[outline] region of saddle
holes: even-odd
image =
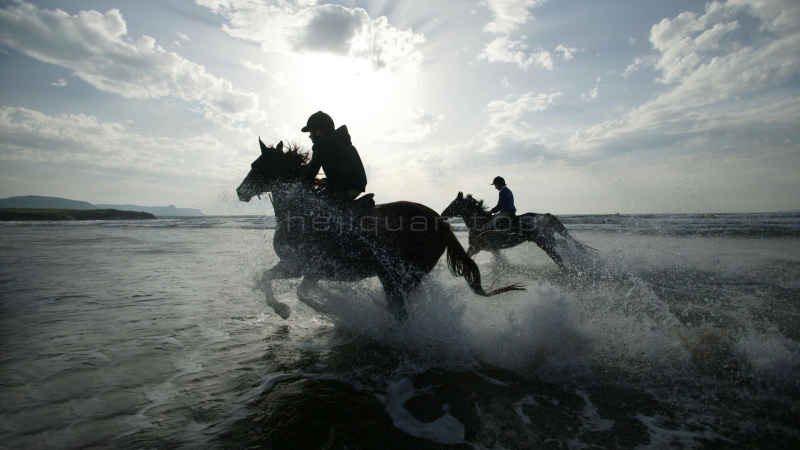
[[[351,206],[355,212],[357,217],[359,217],[370,210],[375,207],[374,194],[370,193],[357,198],[353,201]]]
[[[536,229],[536,214],[527,213],[527,214],[521,216],[515,215],[508,217],[499,218],[493,228],[487,228],[487,230],[498,231],[512,235],[522,232],[529,232]]]

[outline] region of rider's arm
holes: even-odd
[[[489,211],[490,214],[494,214],[499,211],[500,211],[503,205],[503,197],[502,192],[500,192],[498,202],[496,206]]]
[[[312,149],[312,157],[306,168],[305,172],[303,176],[303,180],[309,183],[313,182],[320,170],[322,165],[322,157],[320,156],[322,152],[317,149],[316,150]]]

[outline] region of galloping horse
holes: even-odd
[[[406,300],[408,295],[435,266],[446,250],[448,267],[454,276],[465,278],[472,291],[486,298],[503,292],[525,289],[517,284],[486,292],[482,289],[480,269],[467,254],[448,224],[434,211],[420,204],[403,201],[374,206],[371,194],[356,201],[342,212],[303,183],[302,178],[309,156],[297,148],[284,149],[282,140],[276,147],[268,147],[259,139],[262,154],[252,163],[250,172],[237,189],[238,198],[244,202],[268,192],[274,194],[274,207],[277,223],[272,246],[281,261],[265,273],[261,283],[267,296],[267,302],[284,320],[290,313],[288,306],[276,300],[271,288],[271,280],[304,277],[297,292],[298,298],[316,310],[322,306],[306,296],[308,291],[319,280],[356,281],[377,275],[383,286],[390,310],[400,319],[407,317]]]
[[[555,249],[555,232],[578,248],[585,251],[595,251],[591,248],[573,239],[564,226],[554,215],[548,214],[527,213],[516,217],[510,223],[506,222],[501,229],[483,230],[491,217],[482,200],[476,200],[470,195],[465,196],[460,191],[456,198],[441,214],[444,218],[461,217],[469,230],[469,247],[467,253],[471,257],[483,250],[490,251],[497,255],[497,250],[514,247],[524,242],[533,242],[543,250],[561,269],[565,269],[564,262]]]

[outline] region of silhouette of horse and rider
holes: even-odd
[[[479,268],[470,255],[487,248],[489,240],[478,238],[489,232],[525,242],[531,235],[514,231],[516,221],[529,215],[516,217],[512,194],[500,176],[492,182],[501,193],[494,217],[482,208],[474,213],[456,203],[466,198],[461,194],[441,215],[421,204],[405,201],[375,205],[372,194],[363,195],[368,180],[362,162],[345,125],[337,128],[330,116],[320,111],[311,115],[302,131],[309,133],[313,144],[310,156],[296,147],[286,148],[281,141],[275,146],[267,146],[259,139],[261,154],[251,165],[251,170],[237,189],[238,198],[245,202],[264,193],[271,193],[277,224],[272,246],[280,261],[265,273],[260,283],[266,294],[267,302],[281,317],[288,318],[290,307],[276,299],[271,287],[271,280],[303,277],[297,292],[299,299],[315,309],[325,309],[307,294],[319,280],[352,281],[377,276],[384,288],[389,309],[400,319],[408,317],[406,298],[446,253],[447,266],[455,277],[464,277],[473,292],[486,297],[524,288],[516,284],[489,291],[483,290]],[[474,219],[463,218],[470,228],[470,253],[464,250],[445,218],[463,214],[476,214]],[[539,237],[537,243],[563,268],[558,254]],[[553,229],[566,231],[554,217],[545,214],[561,227]],[[320,170],[324,170],[326,178],[317,179]],[[548,235],[534,229],[536,236]],[[477,233],[473,242],[473,225]]]

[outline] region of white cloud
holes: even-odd
[[[629,38],[629,43],[630,45],[634,45],[636,43],[636,39],[632,37]]]
[[[348,8],[337,5],[318,5],[314,0],[296,0],[292,1],[278,0],[258,4],[247,0],[195,0],[199,4],[225,17],[228,21],[222,29],[233,37],[259,43],[265,51],[287,54],[312,52],[319,53],[332,53],[370,61],[375,69],[388,68],[403,68],[415,70],[420,66],[423,55],[416,47],[425,41],[423,34],[416,34],[411,30],[401,30],[390,25],[386,16],[372,20],[364,9],[358,8]]]
[[[624,78],[628,78],[634,73],[638,71],[643,68],[649,67],[653,67],[658,59],[651,55],[647,55],[649,56],[635,58],[634,62],[626,67],[622,75]]]
[[[529,122],[523,120],[523,116],[529,113],[544,111],[554,104],[556,98],[562,95],[561,91],[551,94],[536,94],[529,92],[512,101],[506,100],[498,100],[490,102],[485,109],[489,114],[489,118],[486,129],[481,133],[482,139],[490,143],[489,148],[494,148],[503,141],[522,142],[531,141],[540,139],[540,134],[532,130]]]
[[[595,100],[598,98],[599,94],[599,85],[597,85],[587,94],[582,94],[582,100],[585,101],[590,101]]]
[[[642,58],[636,58],[633,63],[626,67],[625,71],[623,73],[623,77],[627,78],[628,77],[632,74],[639,70],[642,64]]]
[[[188,35],[185,34],[180,32],[175,32],[175,35],[180,39],[187,42],[191,40]]]
[[[574,47],[567,47],[561,44],[560,43],[554,52],[562,52],[562,56],[563,60],[568,61],[574,59],[574,54],[579,50]]]
[[[58,87],[62,87],[67,85],[67,81],[62,78],[59,78],[56,82],[52,83],[51,82],[51,86]]]
[[[207,134],[187,139],[177,140],[169,138],[144,136],[129,131],[124,124],[100,121],[96,117],[83,114],[52,116],[24,108],[0,107],[0,160],[36,162],[106,171],[131,173],[138,172],[150,175],[165,174],[176,176],[199,176],[215,180],[230,179],[241,171],[234,152],[219,141]]]
[[[791,80],[800,73],[800,3],[789,0],[762,1],[758,0],[731,0],[707,4],[705,14],[685,12],[672,19],[665,19],[652,27],[650,39],[658,54],[653,59],[655,68],[661,72],[658,81],[673,87],[669,91],[623,115],[574,134],[570,140],[573,150],[616,153],[634,150],[638,147],[674,145],[706,135],[712,135],[721,142],[748,140],[762,146],[780,146],[786,138],[795,143],[799,138],[800,109],[797,105],[800,94]],[[628,75],[648,64],[648,59],[637,59],[624,73]],[[754,29],[746,34],[736,32],[743,26],[739,21]]]
[[[204,67],[163,49],[150,36],[143,36],[134,42],[128,37],[126,23],[118,10],[113,9],[104,14],[94,11],[82,11],[72,16],[60,10],[43,10],[31,4],[20,2],[0,10],[0,41],[38,60],[72,69],[74,75],[100,90],[135,99],[154,99],[169,97],[198,102],[200,106],[197,110],[210,120],[230,128],[242,128],[244,123],[259,123],[267,117],[258,109],[258,95],[236,90],[229,81],[207,73]]]
[[[526,23],[531,16],[530,10],[544,3],[546,0],[485,0],[481,3],[488,8],[492,13],[494,20],[488,23],[484,28],[484,32],[499,34],[507,34],[512,32]]]
[[[540,47],[530,53],[524,52],[530,47],[524,41],[513,41],[507,35],[496,39],[489,43],[484,50],[478,57],[479,60],[485,60],[491,63],[512,63],[516,64],[521,68],[526,69],[532,65],[552,71],[554,67],[553,59],[550,53]]]
[[[420,141],[438,130],[438,124],[444,117],[443,115],[435,116],[428,113],[423,108],[413,107],[409,107],[406,111],[405,118],[409,121],[411,125],[405,127],[401,130],[394,126],[390,126],[380,134],[382,140],[389,142],[402,143],[414,143]]]
[[[244,60],[240,60],[241,65],[246,68],[252,70],[262,72],[266,72],[265,68],[262,65],[250,62],[251,61]]]

